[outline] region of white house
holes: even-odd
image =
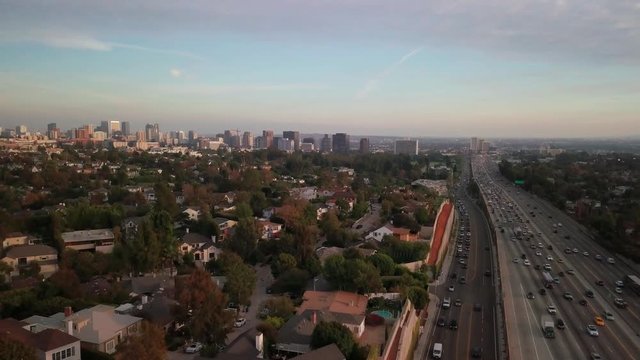
[[[201,214],[202,214],[201,210],[193,207],[189,207],[182,212],[182,213],[186,215],[187,219],[191,221],[198,221]]]
[[[373,239],[379,242],[381,242],[385,236],[389,235],[393,236],[394,233],[392,229],[385,225],[369,233],[365,238],[365,240],[369,240]]]

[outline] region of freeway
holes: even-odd
[[[497,234],[498,257],[501,264],[510,357],[521,359],[555,359],[588,358],[596,352],[605,358],[622,359],[634,359],[640,352],[636,299],[631,299],[629,309],[619,309],[613,305],[613,299],[621,295],[614,293],[615,281],[634,270],[622,265],[620,261],[610,264],[605,260],[613,256],[597,245],[586,230],[565,214],[532,195],[510,185],[503,180],[498,172],[496,163],[487,157],[475,157],[472,162],[474,174],[491,214],[491,219],[496,229],[501,229]],[[540,324],[540,317],[548,312],[549,305],[554,305],[557,310],[555,321],[562,319],[566,328],[556,330],[556,339],[544,339]],[[598,336],[590,336],[585,327],[589,324],[594,324],[596,315],[604,318],[605,310],[612,316],[602,326],[598,326]],[[545,295],[541,295],[543,284],[542,270],[545,266],[557,279],[553,289],[545,289]],[[595,285],[598,280],[603,280],[603,286]],[[588,291],[593,292],[593,297],[585,296]],[[596,260],[596,254],[605,259]]]
[[[497,359],[496,332],[496,324],[495,320],[496,308],[495,284],[493,280],[492,257],[493,251],[487,222],[480,208],[464,193],[464,185],[458,187],[456,209],[459,230],[455,246],[451,242],[438,285],[430,287],[430,291],[434,291],[441,305],[446,297],[451,303],[449,309],[439,305],[436,317],[442,326],[434,326],[434,333],[429,337],[428,352],[427,356],[431,356],[434,343],[443,343],[443,358],[459,359],[469,357],[474,351],[484,358]],[[451,320],[457,321],[457,329],[451,329]]]

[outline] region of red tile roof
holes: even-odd
[[[27,324],[11,318],[9,318],[0,320],[0,336],[6,337],[22,343],[27,346],[41,350],[45,352],[62,347],[67,346],[79,341],[80,340],[60,330],[52,329],[47,329],[37,333],[30,332],[22,327],[27,325]]]
[[[439,254],[446,228],[447,223],[452,210],[452,203],[445,203],[441,212],[436,221],[433,239],[427,261],[427,265],[434,265],[438,259]]]

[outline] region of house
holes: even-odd
[[[220,240],[223,240],[227,238],[231,235],[231,229],[236,226],[237,222],[236,221],[220,217],[217,217],[213,219],[214,221],[217,225],[220,231]]]
[[[37,263],[40,268],[40,272],[44,277],[48,277],[58,270],[58,253],[53,247],[45,245],[16,245],[18,246],[13,246],[6,251],[6,255],[0,260],[8,265],[13,269],[9,276],[15,276],[19,275],[21,269],[29,266],[33,263]]]
[[[115,307],[101,304],[75,313],[68,306],[63,313],[59,312],[49,317],[34,315],[22,321],[30,325],[30,329],[36,333],[48,329],[55,329],[63,331],[81,340],[81,347],[109,354],[115,353],[117,345],[125,341],[127,337],[138,333],[141,326],[142,318],[124,314],[115,313]]]
[[[108,196],[109,194],[108,190],[104,189],[98,189],[90,191],[89,190],[88,196],[91,202],[94,203],[104,203],[108,202],[109,198]]]
[[[407,241],[414,241],[418,239],[418,235],[405,228],[398,228],[391,225],[385,225],[369,233],[365,238],[365,240],[375,240],[381,242],[385,236],[391,235],[395,237],[400,240]]]
[[[343,291],[334,291],[330,292],[320,291],[311,291],[309,290],[304,293],[302,299],[303,301],[296,313],[301,314],[308,310],[316,311],[330,314],[346,327],[350,329],[356,338],[360,337],[364,331],[365,323],[364,323],[367,304],[368,301],[366,296],[355,293]]]
[[[29,244],[30,239],[29,236],[19,232],[9,233],[3,240],[2,243],[2,249],[6,249],[11,246],[20,245],[25,245]]]
[[[80,251],[86,250],[107,253],[111,253],[113,250],[115,236],[112,229],[104,228],[105,229],[85,230],[66,232],[62,233],[61,236],[64,242],[64,247]]]
[[[182,211],[182,213],[186,215],[187,220],[192,221],[198,221],[200,216],[202,213],[200,209],[193,207],[189,207]]]
[[[165,294],[158,294],[150,297],[146,295],[141,296],[140,304],[133,310],[132,314],[142,318],[161,328],[166,332],[174,328],[176,324],[174,315],[172,313],[173,308],[178,305],[178,302],[170,298]]]
[[[269,219],[273,217],[277,212],[277,208],[273,207],[269,207],[265,209],[263,209],[262,214],[262,218]]]
[[[204,264],[212,260],[216,260],[222,253],[221,249],[215,246],[215,237],[210,238],[196,233],[189,233],[184,235],[179,245],[179,251],[184,255],[190,253],[192,253],[196,262],[200,262]]]
[[[71,360],[81,360],[81,344],[79,339],[64,332],[56,329],[47,329],[37,332],[31,331],[30,325],[11,318],[0,320],[0,336],[21,343],[26,346],[35,350],[36,359],[41,360],[56,360],[60,359]]]
[[[345,356],[340,350],[336,344],[330,344],[311,351],[302,355],[296,356],[290,360],[346,360]]]
[[[259,231],[261,235],[261,239],[266,240],[274,239],[275,238],[279,238],[283,225],[281,224],[272,222],[265,219],[258,219],[257,224]]]
[[[318,192],[316,187],[301,187],[299,188],[294,188],[289,191],[289,193],[292,198],[308,200],[308,201],[316,199],[318,196]]]
[[[325,205],[320,205],[316,210],[316,218],[319,222],[321,220],[324,214],[328,213],[330,209],[329,206]]]

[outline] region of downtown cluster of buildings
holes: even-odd
[[[345,133],[325,134],[321,137],[313,136],[302,137],[300,132],[290,130],[277,134],[272,130],[263,130],[261,135],[255,135],[251,132],[234,129],[227,130],[214,136],[200,136],[195,130],[161,132],[158,124],[147,123],[143,130],[133,131],[129,122],[125,121],[112,120],[110,121],[101,121],[100,125],[89,124],[73,129],[63,130],[55,123],[48,123],[46,133],[37,132],[30,132],[26,125],[21,125],[11,128],[0,129],[0,137],[14,141],[25,141],[31,144],[64,143],[101,144],[111,148],[133,148],[143,150],[166,146],[188,146],[193,148],[217,150],[223,148],[242,150],[267,149],[276,149],[281,151],[292,152],[296,151],[307,152],[339,153],[344,154],[354,151],[362,153],[368,153],[372,150],[369,138],[361,138],[352,145],[350,135]],[[418,140],[396,140],[393,149],[395,154],[417,155],[419,151]]]
[[[490,149],[490,142],[487,141],[483,139],[475,137],[472,137],[470,143],[470,151],[473,153],[488,153]]]

